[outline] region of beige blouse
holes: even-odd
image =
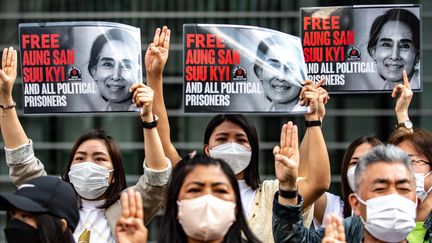
[[[254,234],[264,243],[274,243],[274,240],[272,232],[272,210],[274,194],[278,191],[279,187],[279,180],[264,180],[260,187],[256,192],[249,214],[248,221],[249,226]],[[312,222],[313,216],[313,204],[305,209],[303,213],[303,222],[305,227],[309,228]],[[303,178],[298,178],[299,180]]]

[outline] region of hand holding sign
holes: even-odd
[[[314,84],[312,80],[306,80],[300,94],[300,101],[302,105],[310,106],[310,112],[306,116],[306,120],[318,120],[318,119],[322,120],[325,115],[325,104],[327,104],[330,99],[328,93],[325,89],[320,86],[326,81],[322,79],[318,83]]]
[[[141,118],[144,120],[153,120],[152,105],[153,107],[154,92],[151,88],[142,83],[135,83],[130,87],[130,92],[133,92],[132,101],[137,107],[141,107]]]

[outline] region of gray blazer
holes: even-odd
[[[154,170],[146,167],[145,163],[143,163],[144,173],[139,179],[136,185],[129,187],[141,193],[143,201],[145,224],[148,224],[150,220],[154,217],[159,210],[165,203],[165,194],[169,177],[171,173],[171,164],[168,158],[167,160],[168,167],[163,170]],[[45,176],[47,174],[41,161],[34,156],[33,143],[29,139],[29,143],[13,149],[5,148],[6,161],[9,168],[9,174],[12,182],[17,186],[18,186],[31,179],[40,176]],[[117,221],[121,215],[121,204],[119,200],[104,211],[113,235],[115,237],[115,226]]]

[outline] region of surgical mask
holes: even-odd
[[[32,226],[18,219],[14,218],[13,218],[8,221],[4,230],[5,236],[6,239],[8,243],[15,243],[32,242],[36,243],[40,242],[39,237],[38,230]]]
[[[105,167],[91,162],[83,162],[71,166],[68,174],[71,182],[79,196],[85,199],[95,199],[101,196],[107,189],[109,185],[109,173],[114,170],[109,170]]]
[[[220,199],[208,193],[207,195],[192,199],[186,199],[177,201],[178,209],[178,218],[181,225],[187,236],[197,240],[208,241],[223,238],[235,220],[235,213],[236,203],[229,201]]]
[[[366,206],[366,222],[361,218],[366,230],[377,239],[387,242],[399,242],[405,239],[415,226],[416,208],[416,203],[405,197],[395,194],[388,195],[377,197],[364,201],[357,195],[356,196],[359,201]]]
[[[251,156],[252,152],[246,147],[234,142],[230,143],[226,143],[216,146],[209,150],[210,157],[222,159],[228,164],[235,174],[238,174],[244,170],[250,164]]]
[[[353,192],[354,190],[355,192],[355,173],[356,165],[352,167],[347,170],[347,178],[349,186]]]
[[[419,198],[423,201],[431,190],[432,190],[432,186],[426,193],[425,186],[425,178],[429,175],[430,175],[432,171],[431,171],[426,174],[420,173],[415,173],[416,185],[416,193]]]

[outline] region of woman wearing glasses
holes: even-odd
[[[396,145],[403,150],[410,156],[413,169],[415,173],[416,181],[416,192],[418,197],[421,201],[417,207],[416,221],[417,225],[407,238],[409,242],[429,242],[432,237],[432,186],[432,168],[431,164],[432,158],[432,132],[422,129],[413,129],[412,124],[408,116],[409,105],[413,95],[406,71],[403,71],[403,84],[398,84],[393,90],[392,97],[397,98],[395,110],[398,123],[395,127],[399,128],[393,132],[388,139],[388,143]]]

